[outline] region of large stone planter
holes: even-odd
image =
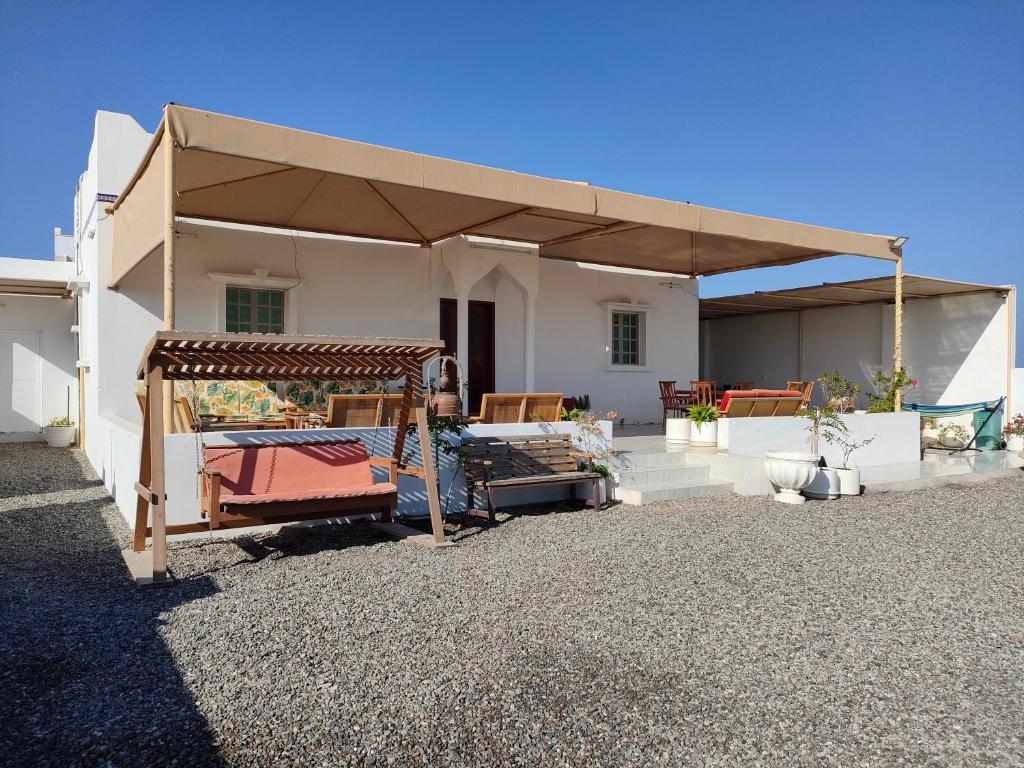
[[[818,472],[819,455],[794,452],[766,452],[764,456],[765,468],[769,479],[777,490],[774,497],[776,501],[792,504],[803,504],[807,501],[801,493],[814,479]]]
[[[668,418],[666,421],[666,428],[665,439],[667,444],[674,445],[686,445],[690,443],[691,439],[691,422],[686,418]]]

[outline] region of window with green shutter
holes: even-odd
[[[227,332],[248,333],[284,333],[284,291],[227,286],[226,291],[226,308],[225,327]]]

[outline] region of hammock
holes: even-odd
[[[902,411],[914,411],[926,416],[938,417],[943,416],[953,416],[984,411],[989,413],[982,424],[978,427],[968,443],[962,448],[950,450],[950,455],[970,451],[981,451],[974,446],[979,436],[994,416],[1003,410],[1005,396],[992,401],[988,401],[969,404],[940,406],[941,405],[926,405],[915,403],[902,403]]]
[[[996,412],[1001,410],[1005,399],[1002,397],[996,400],[958,405],[928,405],[916,403],[902,403],[902,410],[918,412],[925,416],[944,417],[962,415],[982,411]]]

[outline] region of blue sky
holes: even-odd
[[[177,2],[166,6],[0,2],[0,255],[50,258],[52,226],[70,227],[71,196],[88,151],[94,110],[126,111],[152,130],[164,102],[170,101],[478,163],[707,205],[869,232],[909,235],[905,267],[911,272],[993,283],[1024,283],[1024,2],[780,3],[421,3],[229,4]],[[841,258],[707,279],[701,286],[705,296],[884,274],[892,268],[881,261]]]

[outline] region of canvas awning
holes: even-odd
[[[896,296],[896,281],[894,276],[880,277],[773,291],[757,291],[746,294],[712,298],[701,298],[699,304],[700,319],[704,320],[785,311],[878,303],[894,303]],[[978,284],[907,274],[903,274],[903,300],[990,292],[1006,292],[1009,287]]]
[[[709,275],[743,269],[793,263],[843,253],[895,261],[899,254],[890,236],[858,233],[738,213],[604,189],[581,183],[538,177],[352,141],[184,107],[168,104],[148,153],[113,208],[116,233],[111,284],[115,285],[163,242],[165,229],[165,163],[161,151],[163,134],[169,132],[174,148],[174,209],[179,216],[423,244],[434,243],[459,234],[470,234],[537,244],[543,257],[691,275]]]

